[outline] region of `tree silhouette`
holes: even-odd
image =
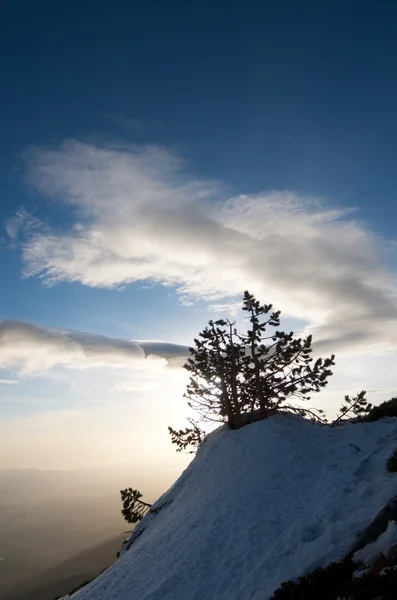
[[[150,509],[152,505],[141,500],[142,494],[137,490],[130,487],[120,491],[123,508],[121,512],[125,520],[129,523],[137,523],[145,516],[146,512]]]
[[[349,395],[345,395],[343,403],[340,409],[337,417],[331,426],[334,426],[342,421],[342,420],[352,418],[358,417],[362,417],[368,414],[371,410],[372,406],[366,398],[366,392],[364,389],[351,399]]]
[[[272,304],[262,305],[246,290],[243,299],[243,311],[248,313],[251,327],[246,334],[240,334],[239,339],[245,347],[245,358],[243,362],[243,380],[244,396],[242,402],[244,411],[259,411],[261,417],[265,419],[268,414],[281,408],[302,414],[306,412],[310,415],[311,411],[303,407],[296,407],[290,404],[292,400],[301,402],[310,400],[312,393],[317,393],[325,386],[332,373],[330,368],[334,363],[335,355],[325,359],[319,358],[313,363],[312,354],[312,335],[305,338],[295,338],[293,332],[286,333],[277,329],[280,324],[280,311],[272,312]],[[321,417],[324,412],[316,408],[312,415]],[[269,328],[277,330],[268,332]]]
[[[185,395],[189,406],[197,412],[201,420],[226,422],[231,429],[237,429],[254,420],[262,419],[281,409],[309,416],[314,419],[322,419],[323,411],[292,405],[292,401],[306,401],[325,386],[332,373],[330,368],[334,363],[334,355],[326,359],[318,358],[313,364],[312,353],[312,335],[297,339],[292,332],[286,333],[277,329],[280,324],[280,311],[273,311],[271,304],[263,305],[246,290],[243,299],[242,310],[247,313],[250,325],[246,333],[238,332],[235,322],[222,319],[215,321],[210,320],[208,324],[195,340],[185,367],[190,374],[190,378]],[[177,432],[169,427],[174,442],[182,449],[195,432],[191,428]]]
[[[176,452],[180,452],[184,450],[189,454],[193,454],[197,449],[203,440],[205,435],[204,431],[198,427],[197,422],[190,418],[188,420],[192,427],[187,427],[186,429],[176,430],[169,426],[168,430],[171,436],[171,442],[177,446]]]

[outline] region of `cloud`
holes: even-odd
[[[0,379],[0,385],[15,385],[19,383],[17,380],[5,379]]]
[[[189,354],[187,346],[177,344],[173,344],[160,341],[156,341],[136,340],[135,343],[139,345],[142,349],[146,358],[152,356],[158,356],[164,358],[166,358],[168,362],[172,362],[173,360],[186,357]]]
[[[130,381],[125,381],[116,385],[115,388],[116,391],[129,392],[135,392],[148,391],[154,389],[159,386],[157,382],[150,381],[132,380],[128,380]]]
[[[33,230],[40,229],[42,225],[41,222],[28,212],[25,208],[21,207],[15,214],[12,218],[8,219],[5,226],[7,234],[11,240],[16,240],[18,237],[21,231],[28,229],[31,231]]]
[[[220,313],[224,313],[230,316],[234,316],[240,311],[241,307],[241,300],[238,301],[221,303],[217,303],[211,304],[208,307],[211,312]]]
[[[397,291],[396,274],[389,269],[391,244],[358,219],[355,211],[331,207],[316,199],[305,198],[291,192],[268,192],[256,195],[242,195],[226,199],[221,185],[190,177],[182,160],[165,149],[155,146],[121,148],[115,147],[100,147],[69,140],[57,149],[32,149],[26,156],[27,174],[30,182],[41,193],[69,207],[74,217],[74,226],[67,230],[39,231],[28,227],[23,248],[24,272],[26,276],[37,276],[48,284],[66,281],[97,287],[116,287],[139,281],[149,281],[176,287],[183,301],[203,298],[214,304],[228,305],[247,288],[264,301],[271,302],[290,316],[306,321],[319,344],[334,350],[341,348],[397,348]]]
[[[34,324],[17,321],[0,321],[0,366],[4,368],[17,368],[23,373],[40,373],[59,365],[70,368],[81,369],[100,366],[126,367],[144,369],[154,368],[167,364],[174,365],[176,359],[184,362],[188,352],[187,347],[165,342],[141,341],[115,339],[86,333],[45,328]]]

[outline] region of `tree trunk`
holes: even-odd
[[[242,421],[237,388],[237,372],[235,350],[233,339],[233,333],[232,329],[233,325],[229,322],[230,331],[231,357],[231,382],[232,394],[235,416],[235,421],[236,429],[242,428]]]
[[[267,410],[265,398],[263,392],[261,385],[260,372],[260,363],[258,357],[255,352],[255,340],[256,332],[258,328],[255,315],[252,307],[251,306],[252,324],[251,356],[254,363],[255,372],[256,389],[258,396],[260,414],[264,420],[267,416]]]
[[[230,429],[236,429],[235,419],[231,403],[229,394],[227,389],[224,365],[224,360],[221,354],[221,351],[218,334],[214,325],[212,325],[213,334],[216,341],[216,349],[219,368],[219,376],[221,384],[222,396],[222,402],[225,409]]]

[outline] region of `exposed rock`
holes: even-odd
[[[394,496],[376,516],[373,520],[359,536],[346,556],[347,557],[351,558],[355,552],[360,550],[369,544],[377,540],[380,535],[385,532],[390,521],[397,521],[397,496]]]

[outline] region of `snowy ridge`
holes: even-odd
[[[397,445],[397,419],[385,419],[374,423],[350,424],[335,428],[313,424],[297,417],[277,415],[234,432],[222,427],[209,436],[193,461],[173,486],[158,502],[173,501],[156,515],[148,514],[137,527],[144,532],[114,566],[72,597],[77,600],[224,600],[267,600],[280,583],[341,558],[350,548],[356,537],[390,498],[397,493],[397,476],[386,472],[384,461]]]

